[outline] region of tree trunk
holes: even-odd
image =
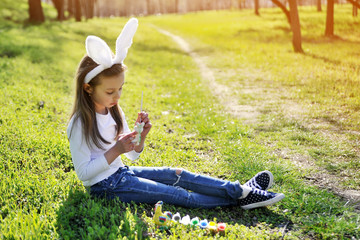
[[[325,36],[330,37],[334,36],[334,0],[327,0],[327,10],[326,21]]]
[[[74,0],[75,2],[75,18],[77,22],[80,22],[81,20],[82,15],[81,11],[81,7],[80,0]]]
[[[59,21],[63,21],[65,19],[64,12],[64,0],[52,0],[53,3],[57,11],[57,20]]]
[[[69,14],[68,18],[69,17],[70,19],[73,15],[74,17],[74,7],[73,0],[68,0],[67,9],[67,10]]]
[[[89,18],[93,18],[94,17],[95,7],[95,0],[91,0],[90,2],[89,13]]]
[[[290,13],[287,9],[285,5],[283,4],[278,0],[271,0],[274,4],[278,6],[285,14],[289,23],[290,24],[291,24],[291,20]]]
[[[100,1],[96,0],[94,2],[94,16],[99,17],[100,15],[100,11],[99,2]]]
[[[159,9],[161,14],[166,14],[167,12],[166,6],[164,1],[160,0],[159,1]]]
[[[89,18],[89,9],[88,11],[89,6],[88,1],[90,0],[80,0],[80,4],[81,8],[82,16],[84,16],[86,20]]]
[[[320,12],[322,11],[321,4],[321,0],[317,0],[317,11]]]
[[[353,5],[357,7],[358,8],[360,8],[360,3],[357,2],[357,0],[346,0],[349,2]]]
[[[299,53],[303,53],[302,45],[300,20],[299,19],[297,4],[296,0],[289,0],[289,4],[291,21],[291,28],[293,35],[293,45],[294,51]]]
[[[175,13],[179,13],[179,0],[175,0]]]
[[[259,0],[254,0],[255,9],[255,13],[258,17],[260,15],[259,10]]]
[[[125,8],[126,16],[130,16],[132,13],[132,7],[131,7],[132,5],[131,0],[125,0]]]
[[[238,0],[238,8],[241,9],[242,9],[242,0]]]
[[[354,5],[353,6],[353,15],[355,18],[358,14],[358,7]],[[358,0],[356,0],[356,1],[357,1]]]
[[[85,0],[87,1],[83,1],[83,4],[85,8],[85,11],[86,19],[90,19],[93,18],[94,14],[94,7],[95,1],[93,0]]]
[[[150,0],[146,0],[147,12],[148,15],[152,15],[151,6]]]
[[[32,22],[44,22],[45,20],[44,14],[43,11],[41,4],[41,0],[28,0],[29,10],[29,21]]]

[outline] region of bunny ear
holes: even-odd
[[[108,45],[101,38],[94,36],[88,36],[86,40],[86,49],[88,56],[92,58],[97,64],[102,65],[107,68],[112,66],[112,53]]]
[[[116,55],[114,59],[112,59],[112,53],[108,45],[101,39],[95,36],[88,36],[86,40],[86,50],[89,57],[95,61],[99,65],[89,72],[85,77],[84,82],[87,83],[91,81],[96,75],[100,73],[104,70],[108,68],[112,67],[112,65],[118,63],[122,63],[125,58],[127,54],[128,48],[131,46],[133,37],[137,29],[138,25],[138,20],[135,18],[131,18],[126,24],[123,29],[116,42]]]
[[[138,26],[138,20],[135,18],[131,18],[126,24],[123,29],[116,42],[116,55],[114,61],[116,63],[122,63],[123,61],[126,57],[128,49],[132,44],[132,40]]]

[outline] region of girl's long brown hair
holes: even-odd
[[[95,106],[92,100],[90,95],[85,91],[83,87],[84,81],[86,74],[99,65],[88,56],[86,54],[81,61],[78,68],[75,80],[76,80],[76,87],[75,100],[73,110],[70,118],[74,117],[72,128],[77,120],[80,120],[81,122],[83,132],[87,145],[92,149],[92,142],[97,148],[104,149],[101,143],[110,144],[101,135],[98,128],[96,117]],[[121,73],[126,69],[125,65],[121,64],[115,64],[111,67],[103,71],[95,77],[88,84],[93,88],[100,84],[100,78],[103,76],[113,76],[117,75]],[[110,108],[109,111],[116,123],[116,137],[118,137],[121,132],[123,127],[121,115],[120,110],[117,104]],[[72,130],[71,128],[70,135]]]

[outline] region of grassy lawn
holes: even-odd
[[[257,141],[272,148],[286,158],[300,153],[302,158],[314,163],[328,173],[337,178],[343,188],[360,189],[360,150],[359,146],[360,136],[360,112],[360,60],[359,56],[360,48],[360,19],[351,17],[351,5],[337,5],[335,9],[335,37],[330,39],[323,36],[326,14],[314,11],[314,7],[305,7],[300,9],[304,54],[293,54],[291,42],[291,33],[287,22],[279,9],[261,9],[261,17],[256,16],[250,11],[237,11],[196,13],[184,15],[151,18],[151,22],[185,38],[193,46],[193,50],[201,56],[215,75],[216,81],[234,89],[229,95],[237,101],[239,105],[248,106],[258,113],[258,120],[252,126],[252,132]]]
[[[290,43],[291,36],[282,12],[275,10],[262,10],[261,18],[253,16],[252,11],[227,11],[139,18],[140,25],[134,39],[134,43],[125,62],[129,68],[120,105],[127,114],[129,124],[133,123],[140,106],[140,95],[144,91],[144,109],[150,114],[153,126],[145,150],[140,159],[133,163],[125,159],[126,164],[146,166],[176,166],[217,177],[244,182],[257,172],[267,168],[274,173],[276,183],[272,191],[285,193],[286,199],[271,207],[246,211],[238,207],[209,210],[186,209],[165,204],[164,210],[227,223],[226,239],[330,238],[360,238],[360,215],[342,199],[330,192],[305,182],[304,172],[288,158],[282,158],[273,153],[275,149],[289,149],[289,153],[301,153],[334,175],[348,173],[349,177],[342,180],[341,184],[359,190],[359,167],[358,148],[350,144],[360,141],[355,131],[359,128],[358,108],[359,104],[359,59],[356,55],[360,39],[359,21],[350,18],[349,7],[345,6],[336,11],[339,23],[334,29],[342,38],[323,39],[324,14],[305,8],[301,9],[305,55],[293,54]],[[74,172],[65,131],[73,99],[73,78],[78,62],[85,53],[84,42],[87,35],[95,34],[103,38],[114,51],[116,37],[127,19],[123,18],[89,20],[81,23],[70,21],[61,23],[50,22],[40,25],[23,24],[26,8],[25,0],[18,10],[1,10],[0,19],[0,239],[104,239],[179,238],[183,239],[222,238],[218,235],[212,236],[201,230],[178,225],[165,232],[157,231],[151,219],[152,206],[144,204],[127,204],[90,198]],[[254,93],[242,95],[231,93],[242,104],[252,104],[261,113],[258,121],[250,125],[226,112],[200,74],[192,58],[180,50],[172,40],[156,31],[152,25],[159,26],[184,37],[207,62],[219,82],[234,88],[263,86],[276,101],[256,106],[259,100]],[[325,130],[329,125],[317,125],[318,131],[309,125],[315,120],[332,123],[338,127],[335,133],[343,137],[329,142]],[[291,101],[296,102],[303,109],[301,117],[287,117],[281,107]],[[54,17],[54,13],[49,7],[46,11],[47,16]],[[16,13],[10,18],[9,11]]]

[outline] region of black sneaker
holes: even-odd
[[[252,188],[256,188],[262,190],[266,190],[270,188],[273,184],[273,178],[274,180],[273,174],[269,171],[265,170],[256,174],[256,175],[247,182],[243,185],[245,185]]]
[[[267,206],[275,203],[281,200],[285,197],[285,195],[281,193],[277,193],[269,192],[253,188],[248,194],[245,198],[238,199],[238,204],[244,209],[249,209]]]

